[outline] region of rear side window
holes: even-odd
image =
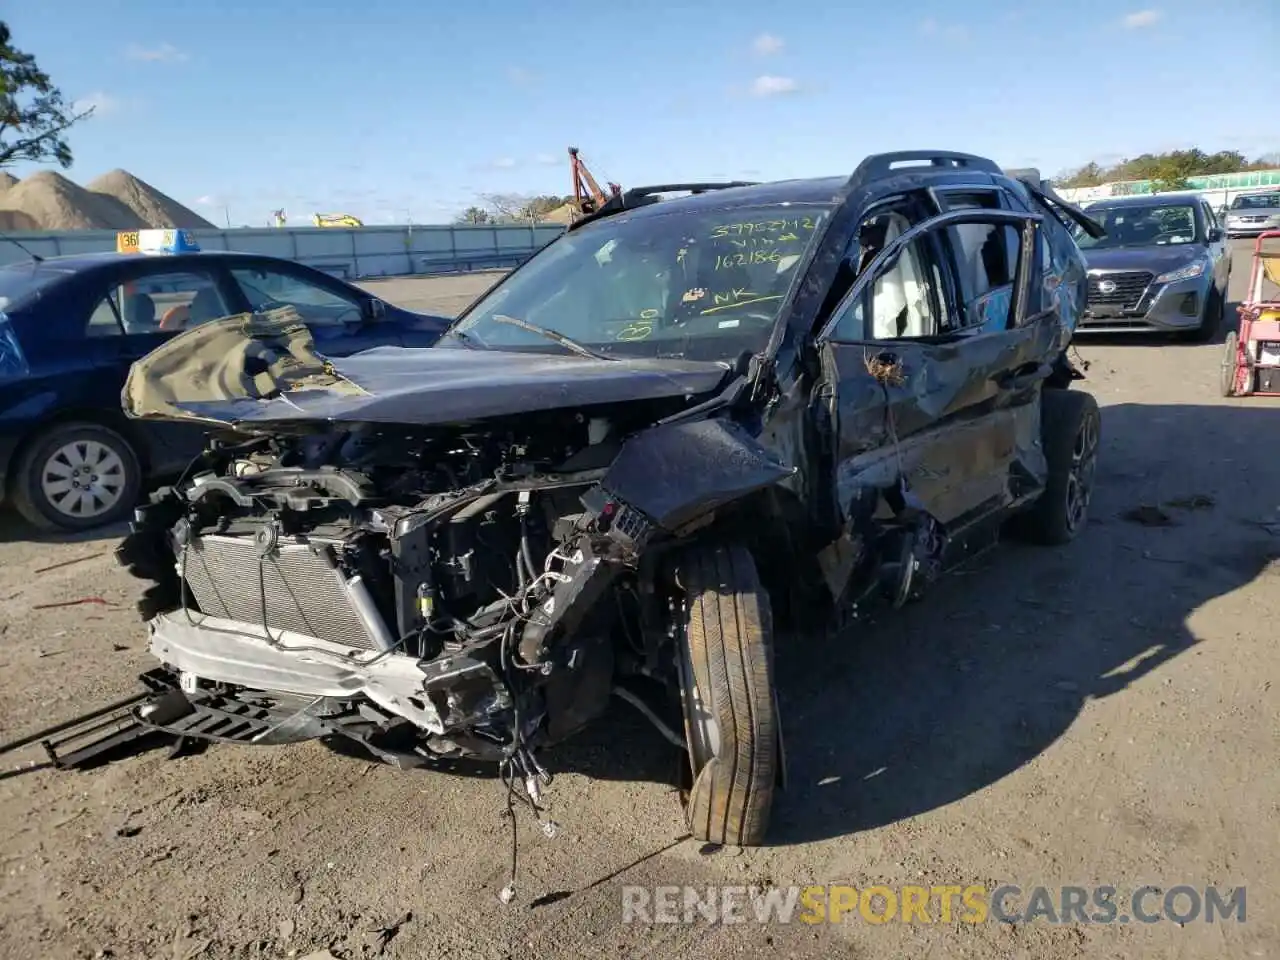
[[[117,334],[146,334],[158,332],[174,332],[227,316],[230,311],[213,276],[200,271],[184,270],[145,275],[112,288],[105,298],[97,304],[89,320],[87,332],[94,336]]]
[[[0,312],[18,306],[57,279],[67,274],[47,269],[37,269],[35,264],[21,264],[0,268]]]

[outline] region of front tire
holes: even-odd
[[[1178,338],[1190,343],[1208,343],[1215,337],[1221,328],[1224,319],[1225,309],[1225,295],[1219,294],[1216,288],[1212,288],[1204,308],[1199,326],[1180,334]]]
[[[780,762],[779,722],[772,678],[772,618],[768,595],[761,583],[752,554],[740,545],[715,545],[688,550],[677,563],[676,582],[684,596],[683,630],[679,642],[681,689],[693,782],[687,799],[686,814],[691,833],[696,840],[724,845],[751,846],[762,844],[767,829]]]
[[[128,441],[115,431],[97,424],[78,422],[55,425],[30,445],[19,458],[11,489],[14,507],[32,525],[42,530],[82,531],[110,524],[127,516],[135,505],[141,490],[142,478],[139,460]]]
[[[1042,394],[1041,424],[1042,440],[1048,470],[1044,490],[1032,508],[1015,519],[1012,530],[1023,539],[1044,545],[1062,545],[1073,541],[1085,527],[1092,495],[1101,431],[1101,417],[1095,398],[1087,392],[1059,389],[1045,389]]]

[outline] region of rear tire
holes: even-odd
[[[1074,541],[1086,524],[1101,437],[1101,417],[1095,398],[1087,392],[1059,389],[1045,389],[1042,394],[1041,422],[1042,442],[1048,469],[1045,488],[1040,497],[1028,511],[1014,518],[1010,531],[1021,539],[1044,545],[1061,545]]]
[[[138,500],[142,484],[141,465],[129,442],[117,432],[101,425],[85,422],[74,422],[55,425],[28,446],[18,460],[10,490],[14,507],[27,522],[39,529],[49,531],[83,531],[113,523],[129,515]]]
[[[780,759],[779,723],[772,679],[772,618],[768,595],[761,584],[751,552],[737,544],[689,549],[678,561],[675,580],[684,593],[684,631],[679,643],[681,688],[693,782],[687,799],[686,816],[694,839],[723,845],[750,846],[762,844],[768,825]]]
[[[1225,339],[1220,370],[1220,391],[1222,396],[1229,398],[1236,395],[1236,388],[1238,353],[1238,332],[1233,330],[1228,333]]]

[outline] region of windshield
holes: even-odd
[[[1280,194],[1273,194],[1269,195],[1244,195],[1235,197],[1230,208],[1234,210],[1249,209],[1268,209],[1280,207]]]
[[[527,327],[537,325],[603,354],[681,356],[696,359],[732,359],[744,350],[757,351],[765,347],[796,275],[798,264],[831,209],[824,204],[786,204],[706,210],[677,207],[669,213],[647,211],[641,216],[620,215],[597,222],[553,242],[465,313],[449,332],[469,346],[563,352],[564,346]]]
[[[0,268],[0,311],[16,306],[22,301],[35,293],[58,277],[65,275],[60,272],[46,269],[39,269],[36,264],[28,263],[8,266]]]
[[[1120,247],[1191,244],[1198,241],[1198,230],[1193,206],[1144,206],[1128,205],[1121,207],[1091,207],[1085,211],[1105,228],[1107,235],[1097,240],[1077,228],[1074,232],[1077,244],[1082,250]]]

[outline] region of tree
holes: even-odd
[[[527,211],[532,198],[526,195],[515,193],[490,193],[479,196],[490,212],[490,222],[501,223],[527,222],[529,218]]]
[[[22,162],[55,162],[65,169],[72,164],[72,153],[64,135],[69,128],[92,115],[93,108],[78,111],[65,101],[60,91],[38,66],[34,57],[12,46],[10,29],[5,21],[0,21],[0,168]]]
[[[475,225],[485,224],[490,221],[490,214],[485,210],[476,206],[469,207],[458,217],[456,222]]]
[[[1195,147],[1158,154],[1146,153],[1104,167],[1095,161],[1061,175],[1054,182],[1063,187],[1087,187],[1120,181],[1151,180],[1157,192],[1187,188],[1190,177],[1275,168],[1280,165],[1280,155],[1273,154],[1261,156],[1251,161],[1238,151],[1226,150],[1207,153]]]

